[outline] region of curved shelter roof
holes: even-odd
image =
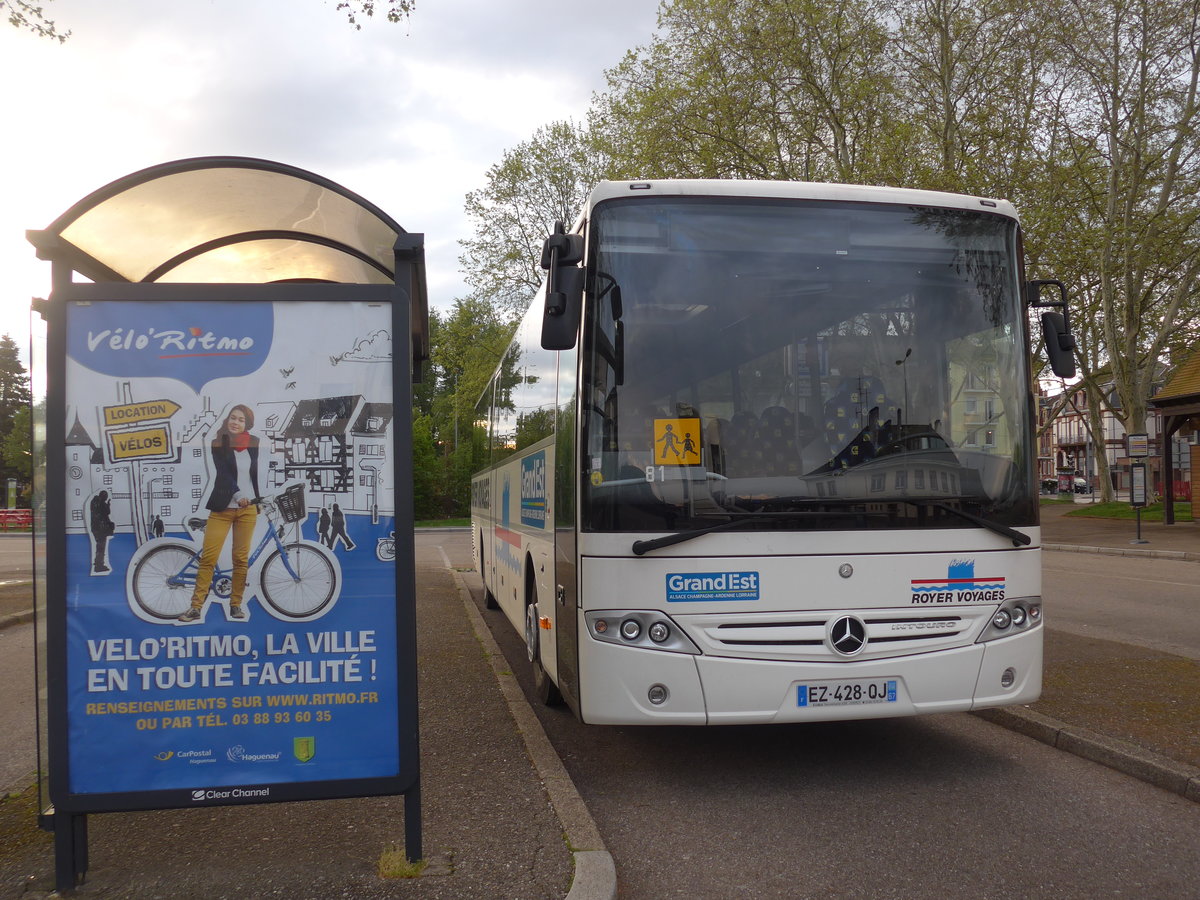
[[[404,229],[378,207],[326,178],[273,161],[236,157],[204,157],[168,162],[125,176],[81,199],[43,231],[29,234],[42,255],[63,260],[92,281],[223,283],[260,283],[297,280],[371,284],[389,283],[394,277],[393,246]]]
[[[411,294],[414,345],[418,358],[427,355],[427,319],[422,236],[409,234],[380,208],[329,179],[282,163],[246,157],[200,157],[163,163],[125,176],[82,198],[44,230],[27,232],[40,258],[62,263],[94,282],[253,284],[293,282],[381,285],[394,284],[398,251],[419,270],[405,286]]]

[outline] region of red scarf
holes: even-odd
[[[231,448],[237,451],[241,451],[246,449],[250,446],[251,438],[249,432],[244,431],[240,433],[229,435]]]

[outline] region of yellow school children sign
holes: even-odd
[[[700,448],[700,418],[663,418],[654,420],[654,432],[653,465],[681,466],[699,465],[701,461]]]

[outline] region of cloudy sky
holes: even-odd
[[[457,262],[460,241],[471,233],[462,209],[465,194],[484,185],[486,171],[510,147],[530,137],[538,126],[560,119],[582,119],[604,73],[629,49],[647,43],[653,31],[658,0],[420,0],[408,25],[369,20],[356,32],[332,0],[54,0],[45,4],[47,15],[73,34],[63,46],[0,23],[0,71],[5,139],[0,149],[4,183],[0,211],[0,330],[26,346],[29,300],[49,291],[50,265],[36,259],[25,229],[43,228],[88,193],[133,171],[175,159],[216,154],[273,159],[326,176],[378,205],[408,230],[425,232],[431,304],[444,308],[464,292]]]

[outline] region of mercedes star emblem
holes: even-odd
[[[829,631],[829,643],[835,651],[846,656],[854,655],[860,652],[866,644],[867,638],[865,624],[859,619],[852,616],[843,616],[834,621]]]

